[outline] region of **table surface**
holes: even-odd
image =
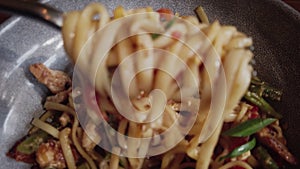
[[[286,3],[295,9],[300,12],[300,0],[281,0]],[[4,21],[10,17],[11,16],[5,13],[0,12],[0,23],[4,22]],[[30,1],[34,1],[36,0],[32,0]],[[27,0],[29,1],[31,0]]]

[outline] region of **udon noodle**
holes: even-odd
[[[240,166],[247,169],[252,167],[242,160],[227,162],[218,158],[212,158],[215,148],[219,140],[220,133],[224,122],[232,122],[241,120],[247,111],[247,107],[239,105],[241,99],[247,90],[250,83],[252,68],[249,62],[253,56],[249,48],[252,44],[252,39],[240,32],[234,26],[223,26],[217,21],[210,24],[199,23],[195,16],[174,16],[169,21],[169,27],[162,23],[160,14],[153,11],[151,7],[128,10],[118,6],[114,11],[114,16],[110,16],[106,8],[102,4],[92,3],[81,11],[66,12],[62,30],[65,49],[75,64],[86,73],[92,74],[90,79],[94,79],[95,87],[103,104],[107,104],[101,111],[115,116],[116,107],[111,102],[113,96],[110,88],[112,81],[109,68],[120,66],[120,72],[121,86],[129,97],[131,102],[137,110],[144,111],[149,104],[147,100],[151,91],[158,88],[165,93],[167,104],[161,117],[164,121],[158,124],[158,120],[148,123],[140,124],[125,118],[118,121],[118,132],[134,137],[146,137],[161,133],[171,126],[177,117],[176,103],[185,102],[180,99],[180,90],[184,90],[188,93],[198,92],[196,97],[200,98],[200,105],[195,122],[188,134],[188,136],[172,149],[161,155],[161,168],[179,168],[194,167],[198,169],[203,169],[211,167],[225,169],[234,166]],[[224,109],[221,113],[209,112],[210,106],[222,106],[221,99],[219,104],[210,105],[212,97],[218,97],[218,93],[212,92],[211,87],[220,85],[220,74],[222,68],[224,70],[226,82],[225,86],[226,94]],[[188,69],[181,67],[174,57],[160,57],[163,59],[157,59],[155,49],[159,49],[176,56],[187,65]],[[123,164],[129,168],[143,168],[146,159],[128,158],[128,164]],[[119,168],[118,163],[124,158],[112,154],[107,164],[101,163],[100,168],[106,165],[110,168]],[[173,73],[178,78],[179,84],[165,72],[158,69],[149,70],[136,73],[144,67],[158,67]],[[109,30],[105,29],[106,25],[128,18],[133,15],[137,15],[128,20],[127,25],[117,24]],[[143,145],[127,145],[132,154],[137,154]],[[121,64],[127,57],[133,53],[137,54],[132,64]],[[120,147],[114,147],[114,152],[120,152],[120,148],[125,146],[126,140],[119,138]],[[131,36],[117,43],[116,40],[128,32]],[[212,118],[221,119],[213,123],[208,119],[209,113],[215,114]],[[59,140],[64,141],[63,133],[68,133],[72,131],[63,130],[59,136]],[[154,102],[163,102],[163,98],[154,95]],[[184,163],[185,155],[193,160]],[[207,121],[217,125],[212,129],[209,125]],[[189,85],[196,82],[197,90]],[[96,35],[99,30],[105,31],[100,36]],[[114,46],[108,51],[104,51],[109,45]],[[73,125],[72,132],[72,137],[77,137],[73,135],[76,129]],[[99,65],[100,59],[104,59],[104,64]],[[164,34],[153,37],[157,32]],[[229,151],[224,149],[220,156]],[[241,111],[236,111],[237,107],[241,107]],[[134,79],[129,78],[137,74]],[[72,164],[67,163],[70,169]],[[203,40],[203,34],[207,39]],[[176,135],[170,135],[171,139]],[[62,149],[64,153],[68,150]],[[177,18],[175,22],[171,20]],[[201,58],[196,54],[201,54]],[[131,90],[126,91],[127,87]],[[148,151],[146,146],[145,151]]]

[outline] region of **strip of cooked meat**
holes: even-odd
[[[277,138],[277,134],[268,127],[265,127],[257,133],[257,136],[260,142],[266,146],[270,148],[277,153],[284,159],[288,162],[292,164],[297,164],[297,159],[291,154],[286,146],[283,141],[279,138]]]
[[[71,91],[71,86],[69,89],[62,91],[54,95],[50,96],[47,97],[46,100],[51,102],[60,103],[61,103],[67,100],[69,96],[69,94]]]
[[[71,85],[71,80],[69,76],[65,73],[61,71],[48,69],[46,66],[41,63],[38,63],[31,65],[29,69],[32,74],[36,77],[39,82],[47,86],[52,93],[56,94],[65,90]]]

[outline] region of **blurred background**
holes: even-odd
[[[299,12],[300,12],[300,0],[281,0],[284,2],[295,9]],[[0,23],[4,22],[4,21],[10,17],[10,15],[6,13],[0,12]],[[36,0],[23,0],[26,1],[38,1]]]

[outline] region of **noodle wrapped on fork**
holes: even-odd
[[[113,100],[113,94],[110,87],[114,81],[110,79],[109,66],[105,63],[115,64],[112,66],[118,66],[121,87],[135,107],[143,111],[145,106],[154,106],[150,104],[141,105],[140,99],[149,97],[152,90],[157,89],[163,91],[168,102],[173,101],[184,103],[180,98],[180,90],[185,90],[188,94],[201,96],[200,109],[196,113],[195,123],[188,134],[189,138],[184,149],[179,153],[185,153],[197,161],[196,168],[208,168],[212,154],[219,137],[223,123],[233,111],[238,104],[249,86],[252,69],[249,62],[253,56],[248,47],[252,45],[252,40],[231,26],[221,26],[217,21],[209,25],[197,23],[195,17],[174,17],[166,24],[170,24],[168,28],[160,20],[160,15],[149,8],[143,8],[127,11],[121,7],[116,8],[114,17],[109,18],[106,9],[100,4],[91,4],[82,11],[66,13],[64,26],[62,28],[66,51],[75,63],[85,73],[89,72],[91,81],[95,82],[95,87],[100,96],[100,100],[109,98]],[[144,137],[142,133],[138,133],[149,129],[154,134],[158,134],[170,127],[166,122],[158,123],[159,119],[146,124],[136,124],[132,128],[133,122],[123,119],[118,125],[128,124],[128,135],[134,130],[135,136]],[[211,90],[213,85],[219,90],[224,89],[228,97],[218,100],[220,106],[210,113],[211,104],[211,99],[218,96],[217,92]],[[177,119],[178,113],[173,110],[168,113],[170,117],[159,116],[160,120],[170,119],[170,125]],[[222,119],[216,122],[217,126],[215,130],[205,123],[210,118]],[[220,76],[221,68],[225,72],[226,84],[222,84]],[[135,164],[142,161],[129,159],[130,166],[142,166]],[[121,64],[131,55],[136,55],[126,64]],[[172,160],[165,161],[163,156],[164,165],[168,166]],[[108,31],[104,26],[115,23]],[[122,22],[122,18],[129,18],[133,15],[137,16]],[[164,33],[155,38],[151,37],[156,33]],[[99,15],[100,19],[94,19],[94,15]],[[173,55],[179,58],[169,56],[165,57],[162,55]],[[220,112],[222,108],[222,100],[224,104],[224,110]],[[134,109],[121,108],[130,111],[135,111]],[[191,86],[191,82],[195,83],[197,87]],[[192,26],[196,27],[201,30],[196,31]],[[182,62],[189,68],[182,67]],[[160,50],[165,51],[160,53],[154,50]],[[146,118],[140,118],[141,123]],[[190,77],[188,71],[193,72]],[[123,142],[125,138],[118,138]],[[98,30],[106,33],[97,33]],[[163,115],[167,112],[165,107]],[[124,127],[120,131],[125,132]],[[140,130],[139,127],[147,129]],[[197,56],[198,52],[202,56]],[[135,151],[139,151],[137,146]],[[95,36],[89,39],[91,35]]]

